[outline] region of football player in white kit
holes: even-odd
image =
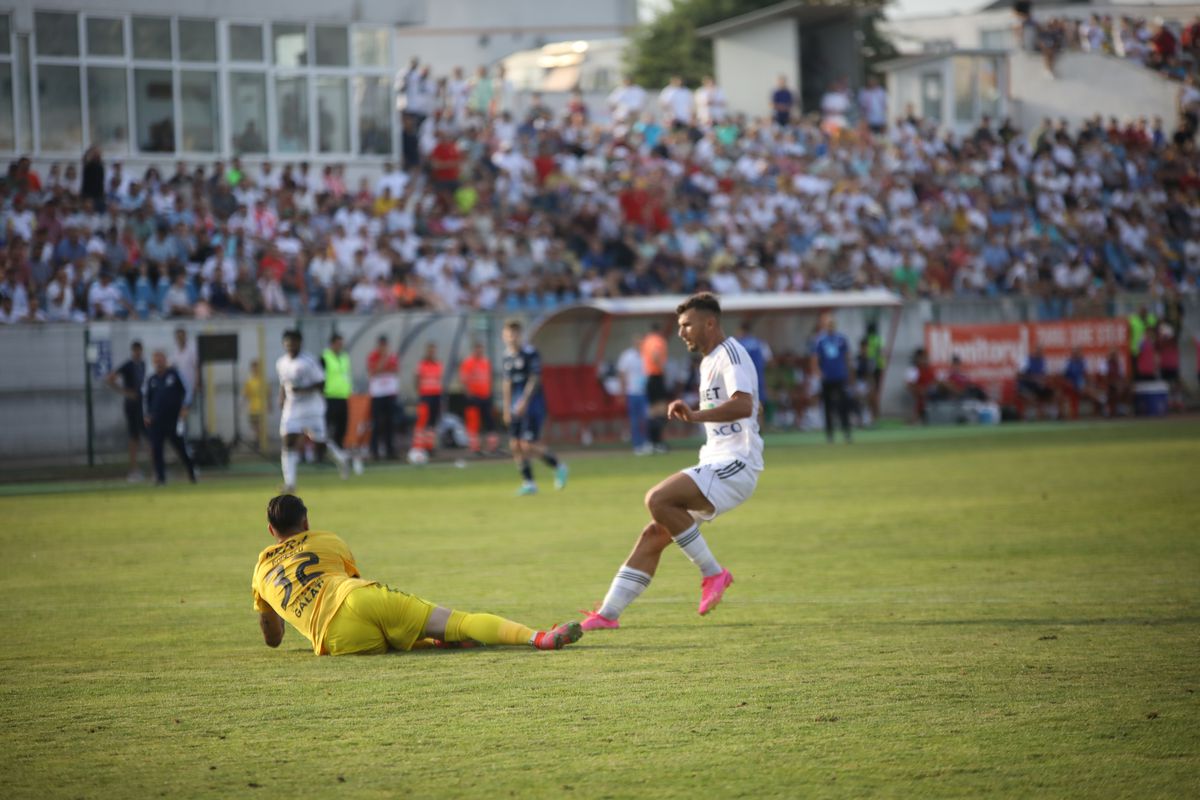
[[[276,361],[276,371],[280,386],[280,402],[281,406],[280,433],[282,441],[281,461],[283,477],[283,493],[295,492],[297,467],[300,459],[298,445],[302,436],[306,435],[315,443],[325,443],[329,452],[337,464],[342,478],[346,479],[350,473],[348,457],[338,444],[326,439],[324,386],[325,374],[318,362],[302,350],[302,334],[297,330],[288,330],[282,335],[285,354]]]
[[[702,573],[700,615],[708,614],[720,601],[733,580],[733,575],[716,561],[698,527],[702,521],[710,521],[740,505],[753,494],[762,466],[763,443],[758,431],[758,377],[753,363],[741,344],[722,330],[720,305],[714,294],[696,294],[677,307],[679,334],[689,351],[704,354],[700,366],[700,408],[694,410],[678,399],[668,406],[668,418],[705,424],[706,442],[700,451],[699,463],[662,481],[645,495],[645,503],[652,520],[643,530],[629,558],[618,571],[600,608],[586,613],[582,625],[585,630],[619,628],[619,614],[647,588],[659,564],[661,554],[673,541]]]

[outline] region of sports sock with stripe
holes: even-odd
[[[299,452],[285,449],[281,453],[281,463],[283,479],[285,486],[294,487],[296,483],[296,479],[297,467],[299,459]]]
[[[622,566],[617,572],[598,612],[601,616],[611,620],[616,620],[625,609],[631,603],[649,586],[652,575],[628,566]]]
[[[549,451],[543,452],[542,459],[550,468],[557,468],[559,464],[557,457]]]
[[[684,531],[672,537],[675,542],[689,559],[698,567],[704,577],[710,577],[721,573],[722,569],[716,560],[700,531],[699,523],[695,523]]]

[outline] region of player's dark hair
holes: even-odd
[[[677,307],[676,311],[677,315],[693,309],[706,312],[719,317],[721,314],[721,308],[718,299],[714,294],[707,292],[703,292],[691,296]]]
[[[506,329],[517,331],[519,332],[523,330],[523,325],[521,321],[517,319],[510,319],[503,324]]]
[[[344,338],[340,333],[335,332],[330,335],[329,342],[331,344]]]
[[[301,499],[295,495],[283,494],[273,498],[268,502],[267,511],[268,522],[279,534],[291,534],[299,531],[301,523],[307,516],[307,510]]]
[[[299,329],[289,329],[284,331],[282,338],[285,340],[290,339],[294,339],[298,341],[302,341],[303,337]]]
[[[133,340],[131,343],[131,349],[135,348],[140,349],[144,348],[140,340]]]

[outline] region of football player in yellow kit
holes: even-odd
[[[417,646],[452,646],[468,643],[491,645],[528,645],[541,650],[556,650],[579,640],[583,632],[578,622],[565,623],[547,631],[538,631],[492,614],[454,611],[361,577],[349,548],[334,533],[310,530],[307,509],[299,497],[285,494],[272,498],[267,507],[268,532],[277,542],[261,552],[253,574],[252,587],[255,610],[259,612],[261,629],[267,646],[276,647],[282,642],[285,619],[311,642],[316,655],[379,654],[392,650],[409,650]]]

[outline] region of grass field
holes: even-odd
[[[278,651],[264,647],[250,606],[249,579],[257,552],[267,544],[263,508],[278,479],[263,475],[184,486],[0,497],[5,644],[0,653],[0,769],[5,797],[882,797],[1197,797],[1200,791],[1200,422],[865,436],[853,447],[769,445],[767,470],[751,503],[706,528],[706,537],[738,581],[711,617],[697,617],[698,575],[679,553],[669,552],[653,585],[613,632],[597,632],[559,654],[497,649],[334,659],[316,657],[293,629]],[[653,459],[579,458],[567,492],[517,500],[513,471],[504,464],[380,470],[344,485],[327,473],[300,476],[314,527],[338,531],[352,547],[365,574],[450,606],[501,613],[537,625],[554,623],[599,599],[644,521],[640,498],[649,484],[693,458],[691,452]]]

